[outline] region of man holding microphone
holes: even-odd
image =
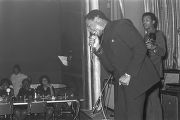
[[[113,21],[108,20],[106,16],[102,12],[98,10],[92,10],[87,14],[85,19],[86,21],[86,26],[91,35],[89,39],[89,44],[92,48],[92,52],[99,57],[101,63],[108,73],[112,74],[115,79],[114,90],[114,96],[115,96],[114,100],[115,106],[114,110],[115,114],[115,120],[143,120],[143,112],[145,96],[145,92],[153,85],[158,82],[159,78],[151,62],[146,54],[147,50],[144,42],[142,37],[129,19],[124,19]]]

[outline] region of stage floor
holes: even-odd
[[[83,109],[81,110],[80,111],[80,120],[114,120],[114,116],[113,118],[114,114],[113,111],[108,109],[104,111],[104,112],[106,116],[106,118],[104,115],[102,111],[102,110],[99,112],[95,114],[93,114],[91,110],[87,110]]]

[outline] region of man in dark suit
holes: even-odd
[[[144,40],[146,44],[147,50],[148,50],[147,54],[150,59],[154,65],[158,74],[159,74],[162,81],[163,77],[163,58],[165,57],[166,51],[166,45],[165,38],[163,32],[157,29],[157,26],[158,20],[154,13],[148,12],[147,12],[143,14],[142,19],[143,26],[145,31]],[[161,86],[161,81],[156,84],[150,89],[148,91],[146,95],[147,95],[146,108],[146,120],[163,120],[163,115],[159,92]]]
[[[101,11],[97,10],[92,10],[87,14],[85,19],[86,21],[86,26],[91,35],[89,39],[89,44],[92,48],[94,53],[98,56],[102,64],[107,71],[109,73],[113,74],[115,81],[115,87],[114,91],[115,101],[114,109],[115,113],[115,120],[143,120],[143,112],[145,96],[145,92],[153,85],[159,81],[159,77],[153,65],[149,59],[146,54],[147,50],[144,42],[142,37],[131,21],[127,19],[123,19],[114,21],[109,21],[105,15]]]

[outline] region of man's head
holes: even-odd
[[[87,14],[85,18],[86,22],[86,26],[88,31],[92,34],[96,36],[101,36],[106,25],[109,20],[107,18],[104,14],[105,13],[103,13],[99,10],[93,10],[91,11]]]
[[[155,28],[156,30],[158,22],[156,17],[154,13],[148,12],[147,12],[143,14],[142,19],[143,25],[145,29]]]
[[[22,82],[22,86],[23,88],[28,90],[30,88],[31,82],[28,78],[25,78]]]
[[[21,69],[19,65],[17,64],[13,66],[13,73],[17,74],[21,72]]]
[[[40,77],[39,82],[41,85],[46,86],[49,84],[50,84],[50,78],[46,75],[44,75]]]
[[[3,90],[7,90],[5,89],[9,88],[10,84],[11,86],[11,81],[9,79],[5,78],[0,81],[0,85]]]

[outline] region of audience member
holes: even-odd
[[[22,100],[29,100],[33,99],[34,95],[34,89],[30,88],[30,85],[31,83],[28,78],[25,78],[22,82],[22,86],[19,91],[17,97],[17,99],[21,101]],[[15,118],[18,120],[24,120],[28,112],[28,106],[26,105],[24,106],[16,106],[14,110],[15,110]]]
[[[9,79],[5,78],[1,80],[0,83],[0,98],[1,100],[12,97],[14,95],[14,91],[13,88],[11,88],[12,83],[11,82]]]
[[[40,86],[38,86],[36,92],[37,90],[38,96],[39,94],[42,98],[43,96],[43,99],[51,99],[52,95],[53,97],[55,93],[54,87],[50,84],[50,80],[48,76],[44,75],[42,77],[41,75],[39,82],[40,82]],[[54,108],[53,110],[53,104],[47,104],[46,115],[46,120],[49,120],[52,116],[53,112]]]
[[[22,82],[25,78],[28,78],[28,76],[22,73],[21,70],[20,66],[18,65],[14,65],[13,69],[13,73],[10,78],[10,79],[12,82],[14,90],[14,94],[16,97],[20,88],[21,88]]]

